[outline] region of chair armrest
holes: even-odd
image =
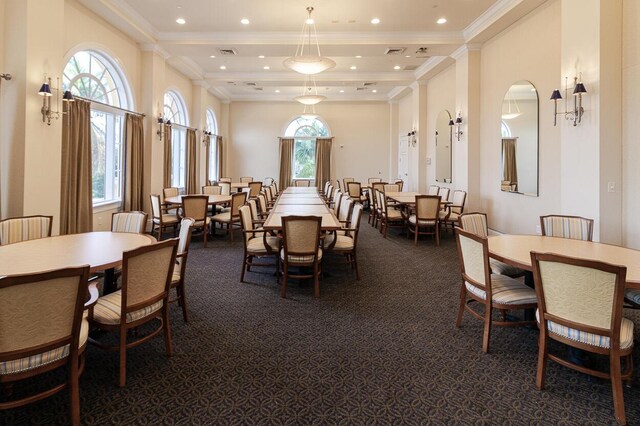
[[[84,308],[86,309],[91,308],[96,304],[99,298],[99,291],[98,291],[96,283],[93,283],[88,286],[89,296],[89,300],[84,304]]]

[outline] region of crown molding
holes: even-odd
[[[324,85],[343,82],[346,83],[354,83],[371,81],[379,83],[393,83],[393,85],[407,85],[415,80],[413,71],[391,71],[393,72],[375,73],[326,73],[321,75],[316,81],[316,85],[320,87]],[[216,72],[214,73],[205,73],[204,77],[211,85],[226,85],[228,81],[240,81],[271,82],[280,84],[285,83],[294,83],[290,85],[298,86],[303,83],[304,79],[301,75],[293,72],[251,73]]]
[[[132,38],[139,43],[156,43],[158,33],[152,25],[142,16],[132,8],[123,0],[77,0],[84,6],[104,19],[112,25]]]
[[[140,49],[145,52],[153,52],[159,55],[165,60],[166,60],[171,57],[171,54],[158,45],[154,43],[143,43],[139,44]]]
[[[390,101],[397,101],[401,98],[403,97],[410,92],[410,87],[408,86],[397,86],[389,92],[387,97],[389,102]]]
[[[197,65],[194,61],[187,57],[179,56],[181,57],[172,57],[167,60],[167,63],[180,72],[188,78],[192,80],[204,80],[204,70]]]
[[[224,103],[229,103],[230,101],[231,96],[230,95],[226,89],[222,87],[215,87],[209,86],[207,91],[214,96]]]
[[[501,18],[525,0],[499,0],[477,18],[462,31],[465,41],[469,41],[486,30],[494,24]]]
[[[205,89],[209,89],[210,85],[209,84],[206,80],[202,79],[193,79],[192,82],[193,85],[199,87],[201,87]]]

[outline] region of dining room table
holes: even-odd
[[[0,246],[0,277],[4,276],[42,272],[69,267],[89,265],[91,274],[101,271],[105,271],[104,288],[105,293],[115,291],[114,268],[121,266],[124,252],[155,243],[156,239],[152,235],[104,231],[94,231],[85,233],[62,235],[31,240]]]
[[[230,203],[232,198],[230,195],[208,194],[209,199],[208,200],[208,205],[214,205],[225,204]],[[178,206],[182,205],[182,199],[183,195],[176,196],[170,197],[165,198],[165,203],[168,204]],[[204,195],[202,194],[188,194],[191,195]]]
[[[264,229],[270,231],[278,231],[282,229],[282,218],[286,216],[318,216],[322,218],[321,227],[321,231],[332,231],[341,229],[341,224],[335,214],[330,210],[322,199],[316,188],[298,187],[289,187],[280,195],[263,224]]]

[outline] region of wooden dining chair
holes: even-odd
[[[170,304],[177,302],[181,308],[184,322],[188,322],[187,302],[185,288],[185,275],[189,249],[192,232],[195,222],[193,218],[182,218],[180,225],[180,230],[178,238],[178,243],[175,263],[171,280],[170,289],[176,289],[176,297],[168,300]]]
[[[298,179],[296,180],[295,181],[295,186],[298,187],[310,187],[310,180],[304,179]]]
[[[160,200],[160,196],[155,194],[150,194],[150,202],[152,213],[152,226],[151,233],[157,230],[157,239],[161,240],[163,232],[168,228],[172,228],[175,235],[179,220],[177,214],[173,214],[163,213],[162,205]]]
[[[215,232],[215,223],[220,223],[222,227],[225,223],[227,226],[227,232],[230,236],[231,241],[233,241],[234,226],[241,226],[240,210],[239,212],[240,207],[246,203],[247,197],[247,193],[243,192],[239,192],[232,195],[231,207],[227,211],[217,214],[211,218],[214,225],[213,229]]]
[[[348,183],[350,182],[354,182],[355,180],[355,178],[351,177],[346,177],[348,178],[343,178],[343,187],[345,192],[349,191],[348,190]]]
[[[250,271],[252,266],[274,266],[274,264],[268,263],[260,263],[254,260],[257,258],[260,259],[264,257],[273,257],[275,262],[277,280],[279,280],[279,262],[278,258],[279,252],[279,240],[277,236],[273,236],[258,227],[262,223],[259,221],[254,221],[250,206],[245,205],[240,208],[241,224],[244,236],[244,252],[243,263],[240,282],[244,282],[245,271]]]
[[[111,227],[111,231],[113,232],[134,233],[141,234],[145,233],[147,218],[146,212],[136,211],[131,212],[116,212],[112,214]]]
[[[91,343],[102,349],[119,352],[119,386],[124,387],[126,383],[126,364],[127,350],[151,339],[160,333],[164,332],[166,355],[171,356],[173,351],[170,331],[168,299],[176,257],[178,239],[171,239],[123,253],[122,289],[100,298],[93,308],[89,310],[89,320],[92,326],[106,331],[117,332],[119,336],[118,345],[112,345],[89,338]],[[128,342],[129,331],[152,321],[157,321],[159,327],[141,337]]]
[[[460,328],[465,310],[476,318],[484,321],[484,327],[482,349],[484,353],[489,352],[490,335],[492,326],[504,326],[508,327],[529,325],[533,325],[536,321],[506,321],[506,311],[532,309],[538,306],[535,291],[517,280],[503,275],[492,274],[489,264],[488,239],[456,227],[455,231],[462,276],[460,291],[459,309],[455,326]],[[493,320],[493,314],[495,308],[502,313],[502,320]],[[484,305],[484,311],[477,311],[471,307],[473,303]]]
[[[32,215],[34,216],[28,216],[8,218],[0,221],[0,246],[25,241],[49,237],[51,236],[53,216]]]
[[[438,195],[439,193],[440,187],[437,185],[430,185],[428,188],[427,195]]]
[[[341,230],[342,232],[336,231],[330,234],[326,237],[325,244],[326,250],[345,256],[346,262],[356,271],[356,279],[360,281],[360,276],[357,261],[357,243],[362,214],[363,209],[363,205],[356,202],[351,210],[351,214],[348,222],[349,226]]]
[[[368,197],[362,193],[362,188],[360,182],[354,182],[356,181],[347,183],[347,192],[351,198],[355,201],[363,203],[368,200]]]
[[[285,299],[287,282],[289,278],[314,278],[314,294],[316,298],[320,297],[319,275],[321,271],[321,264],[323,253],[319,243],[322,218],[318,216],[284,216],[282,219],[282,246],[280,258],[282,262],[283,280],[281,290],[281,297]],[[290,272],[290,267],[311,267],[313,270],[312,274],[304,274],[302,268],[296,275]]]
[[[221,195],[231,195],[231,182],[221,181],[218,183],[218,187],[219,185],[221,189],[220,192]]]
[[[382,182],[382,179],[378,177],[371,177],[369,179],[368,177],[368,182],[371,186],[372,183],[374,183]]]
[[[202,187],[202,194],[207,195],[222,195],[222,187],[218,185],[208,185]]]
[[[404,191],[403,190],[404,181],[402,180],[397,180],[393,183],[397,185],[398,185],[399,191],[400,192]]]
[[[414,245],[417,245],[418,235],[431,235],[435,237],[437,247],[440,245],[439,219],[440,197],[429,195],[416,195],[415,214],[410,215],[407,220],[407,238],[409,238],[411,231],[414,235]],[[424,231],[419,230],[424,229]]]
[[[405,228],[405,219],[400,210],[395,208],[396,207],[395,203],[388,199],[386,195],[386,190],[384,191],[378,191],[378,200],[380,207],[379,213],[380,219],[380,232],[383,233],[384,238],[386,239],[389,227]],[[386,185],[383,187],[397,187],[397,185]],[[396,190],[391,192],[397,192]]]
[[[232,182],[232,178],[230,177],[221,177],[219,180],[219,182],[231,183]]]
[[[575,239],[587,241],[592,241],[593,235],[593,219],[590,219],[578,216],[550,215],[540,216],[541,231],[543,236],[550,236],[564,238]]]
[[[212,219],[208,214],[208,203],[209,197],[206,195],[190,195],[182,197],[183,213],[184,217],[192,218],[195,222],[192,226],[194,230],[198,229],[202,231],[203,239],[205,249],[208,245],[208,235],[210,231],[210,223]]]
[[[240,183],[248,183],[253,182],[253,177],[240,177]]]
[[[249,182],[249,193],[248,195],[249,199],[254,199],[259,195],[262,190],[262,182],[258,182],[252,181],[253,182]]]
[[[375,228],[377,228],[379,220],[379,213],[380,207],[378,201],[377,191],[382,191],[384,187],[387,183],[382,181],[380,182],[375,182],[371,184],[371,188],[369,191],[371,199],[372,204],[370,204],[370,213],[369,217],[371,225]]]
[[[634,335],[634,322],[622,316],[624,291],[626,280],[626,267],[590,260],[573,258],[550,253],[531,252],[531,258],[538,303],[537,316],[540,326],[536,387],[541,390],[545,387],[546,365],[547,358],[566,367],[603,379],[611,380],[615,417],[619,424],[626,424],[622,381],[630,379],[633,371],[632,358]],[[604,371],[577,364],[570,360],[549,351],[549,338],[571,347],[609,357],[609,371]]]
[[[449,224],[452,232],[456,224],[458,224],[460,215],[463,213],[467,195],[466,191],[458,190],[453,191],[452,204],[444,206],[444,210],[441,209],[439,214],[441,223],[446,232]]]
[[[27,405],[48,397],[65,389],[69,389],[71,425],[80,425],[80,405],[79,378],[84,369],[89,325],[83,314],[85,307],[91,307],[98,300],[98,291],[91,286],[91,299],[87,302],[89,290],[88,279],[89,265],[81,267],[69,268],[32,274],[9,276],[0,278],[0,380],[5,396],[0,403],[0,411]],[[35,385],[34,378],[54,370],[66,368],[64,382],[42,390],[42,385]],[[13,393],[15,386],[25,380],[27,392],[19,391],[17,399]],[[45,376],[43,382],[50,385],[59,381]],[[0,412],[0,424],[3,416]]]
[[[179,188],[175,187],[168,187],[163,189],[163,198],[162,207],[165,214],[178,214],[178,210],[176,207],[172,207],[168,202],[167,204],[166,199],[170,197],[176,197],[180,195]]]

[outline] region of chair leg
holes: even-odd
[[[248,256],[245,254],[242,266],[241,277],[241,282],[244,282],[245,270],[246,269],[248,268]]]
[[[319,299],[320,295],[319,274],[318,270],[318,262],[314,262],[314,296]]]
[[[416,220],[416,224],[414,230],[414,246],[417,246],[417,243],[419,231],[419,227],[417,223],[417,218]]]
[[[72,425],[80,425],[80,406],[79,383],[79,358],[72,361],[70,368],[69,377],[70,405]]]
[[[208,241],[209,225],[208,225],[205,223],[203,230],[204,240],[204,247],[206,248],[208,247],[207,242]],[[206,220],[204,221],[206,222]]]
[[[281,290],[281,297],[284,298],[286,297],[287,274],[287,269],[288,271],[287,264],[285,263],[283,263],[283,280]]]
[[[228,224],[230,235],[230,239],[232,243],[234,239],[234,236],[233,222],[231,222]]]
[[[124,387],[126,384],[126,356],[127,334],[127,330],[123,327],[121,327],[120,330],[119,359],[119,387]]]
[[[172,356],[173,351],[171,335],[169,319],[169,309],[165,300],[165,304],[163,308],[163,324],[165,343],[166,352],[167,356]]]
[[[183,318],[185,323],[188,323],[188,316],[186,303],[186,299],[184,283],[181,283],[178,288],[180,288],[180,296],[181,306],[183,314]]]
[[[466,302],[466,288],[464,283],[463,282],[461,286],[460,299],[459,308],[456,321],[456,326],[458,329],[461,325],[461,323],[463,318],[464,310]]]
[[[492,319],[491,315],[492,311],[491,304],[487,302],[485,309],[485,320],[483,338],[483,352],[488,354],[489,350],[489,346],[491,330],[491,325]]]
[[[358,281],[360,280],[360,276],[358,267],[356,254],[355,251],[354,251],[352,255],[352,261],[355,268],[356,276],[356,277]]]
[[[619,353],[615,352],[610,354],[610,373],[612,388],[614,407],[615,417],[619,424],[624,425],[626,424],[626,418],[624,404],[623,389],[621,375],[621,361]]]
[[[544,389],[545,383],[546,368],[547,356],[547,340],[545,334],[544,336],[542,331],[539,334],[539,340],[538,363],[536,379],[536,386],[538,390]]]

